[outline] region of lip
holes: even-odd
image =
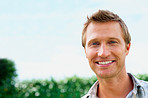
[[[106,60],[109,61],[113,61],[107,64],[100,64],[96,62],[95,63],[97,66],[102,67],[108,67],[114,63],[115,63],[115,60]],[[101,62],[107,62],[105,61],[98,61]]]

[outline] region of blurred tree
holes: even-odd
[[[87,93],[90,88],[97,79],[96,76],[95,76],[89,78],[85,78],[74,76],[63,80],[57,81],[53,78],[52,78],[49,80],[33,80],[19,81],[15,81],[15,77],[17,76],[14,62],[10,60],[6,59],[0,59],[0,98],[82,98],[80,97]],[[143,80],[148,81],[148,74],[139,74],[134,76],[138,77],[136,78]]]
[[[0,59],[0,87],[3,83],[3,82],[7,80],[7,79],[12,80],[17,76],[16,73],[15,65],[13,61],[9,60],[4,58],[5,59]]]
[[[74,77],[67,78],[63,80],[57,81],[53,78],[52,78],[49,80],[33,80],[19,81],[16,82],[15,87],[17,90],[16,96],[18,96],[14,98],[82,98],[80,97],[87,93],[90,88],[97,79],[96,76],[95,76],[88,78],[76,77],[78,76],[72,76]],[[148,77],[148,74],[140,74],[135,76],[138,78],[147,81]],[[8,96],[7,98],[9,98]]]
[[[65,80],[57,81],[53,78],[52,78],[49,80],[30,80],[19,82],[16,83],[17,94],[17,98],[79,98],[85,94],[86,94],[89,89],[94,82],[96,81],[96,77],[86,78],[81,78],[76,76],[72,76],[74,77],[63,79]]]
[[[137,74],[136,77],[141,80],[148,81],[148,74]]]
[[[14,91],[16,94],[15,84],[15,80],[14,80],[16,76],[17,76],[14,62],[5,58],[1,59],[0,60],[0,97],[7,98],[13,98],[15,96]]]

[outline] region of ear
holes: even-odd
[[[131,47],[131,43],[130,43],[126,45],[126,55],[130,54],[129,53],[130,47]]]

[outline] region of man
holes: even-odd
[[[117,15],[109,11],[105,10],[100,10],[94,14],[90,17],[89,16],[84,26],[84,28],[82,34],[82,44],[84,48],[86,56],[87,59],[91,68],[94,72],[95,73],[98,80],[90,89],[88,93],[82,98],[148,98],[148,83],[137,79],[131,74],[126,72],[125,63],[125,59],[129,52],[131,44],[131,38],[126,25],[121,18]]]

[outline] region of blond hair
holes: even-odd
[[[86,43],[86,35],[87,27],[88,27],[90,23],[95,22],[103,23],[104,22],[115,21],[119,23],[122,29],[123,34],[123,38],[126,44],[129,44],[131,40],[131,37],[128,31],[128,29],[126,25],[122,19],[116,14],[114,14],[114,13],[107,10],[99,10],[98,12],[94,13],[91,17],[87,17],[87,20],[85,24],[84,23],[84,27],[82,33],[82,46],[85,47]]]

